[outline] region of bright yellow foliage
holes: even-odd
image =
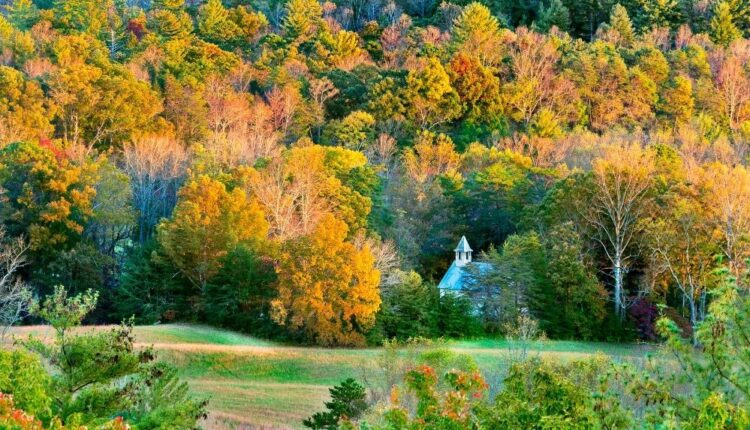
[[[245,192],[237,188],[230,191],[224,184],[206,175],[202,175],[191,180],[181,189],[178,203],[170,220],[163,221],[158,227],[158,240],[164,253],[172,262],[189,280],[202,289],[210,278],[217,273],[221,265],[220,259],[235,246],[241,244],[257,246],[267,237],[268,225],[260,206],[255,200],[248,197]]]
[[[374,266],[374,257],[368,246],[358,249],[352,244],[345,241],[348,230],[345,223],[328,214],[323,217],[315,230],[310,235],[288,242],[285,247],[277,270],[279,278],[278,297],[273,302],[273,317],[278,323],[303,333],[310,340],[321,345],[357,345],[365,343],[364,332],[373,325],[381,302],[379,292],[380,273]]]

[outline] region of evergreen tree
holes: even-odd
[[[623,43],[623,45],[628,46],[632,44],[635,38],[632,22],[628,14],[627,9],[618,3],[614,6],[610,15],[609,25],[611,29],[617,31]]]
[[[538,17],[534,27],[542,32],[548,32],[552,27],[556,27],[561,30],[566,32],[570,30],[571,22],[569,10],[562,2],[562,0],[550,0],[549,6],[546,6],[542,3],[540,3]]]
[[[198,31],[206,40],[220,44],[226,44],[236,39],[240,34],[241,30],[234,22],[229,19],[229,12],[224,7],[221,0],[209,0],[199,9],[198,20]]]
[[[734,23],[730,5],[725,0],[715,4],[714,15],[710,23],[710,32],[712,40],[716,43],[725,47],[738,38],[743,37],[741,32]]]
[[[668,28],[675,29],[684,22],[684,16],[680,0],[635,0],[637,14],[635,14],[638,27],[641,31],[646,32],[655,28]]]
[[[320,3],[316,0],[290,0],[286,5],[286,16],[283,22],[283,30],[285,35],[290,39],[301,43],[315,36],[317,32],[321,30],[324,24],[322,17],[323,13]]]
[[[502,36],[501,28],[497,18],[493,16],[489,9],[480,3],[474,2],[464,8],[461,14],[455,19],[452,32],[454,49],[465,54],[478,57],[484,66],[495,64],[501,59]]]
[[[303,421],[304,426],[312,429],[329,430],[340,429],[339,425],[340,421],[350,422],[358,419],[367,410],[366,392],[364,387],[352,378],[348,378],[339,385],[329,389],[331,401],[324,403],[328,411],[315,413],[313,416]]]

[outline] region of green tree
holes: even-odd
[[[39,10],[31,0],[17,0],[5,6],[5,8],[9,22],[17,29],[26,31],[31,28],[39,19]]]
[[[551,28],[555,27],[562,31],[569,31],[571,24],[570,13],[567,7],[563,4],[562,0],[550,0],[549,4],[545,6],[544,3],[540,3],[538,12],[534,27],[542,32],[548,32]]]
[[[283,21],[283,30],[285,35],[290,39],[299,43],[305,42],[313,37],[324,28],[323,13],[322,8],[318,0],[291,0],[285,5],[286,15]]]
[[[586,254],[581,239],[570,224],[563,224],[550,231],[545,239],[546,271],[549,283],[543,284],[533,292],[535,315],[540,319],[541,327],[547,335],[553,338],[574,339],[592,339],[600,335],[600,326],[606,315],[607,292],[597,278],[590,263],[584,260]]]
[[[455,19],[452,29],[452,40],[455,51],[479,58],[484,66],[495,65],[501,60],[503,35],[499,22],[486,6],[477,2],[472,2],[464,8],[460,15]]]
[[[272,259],[240,244],[222,258],[222,267],[215,277],[211,280],[207,287],[205,310],[206,320],[210,323],[258,335],[271,336],[278,331],[270,316],[270,305],[275,295],[274,284],[277,278]]]
[[[230,20],[230,14],[228,10],[224,8],[221,0],[208,0],[199,9],[197,26],[199,34],[206,40],[212,42],[225,45],[234,41],[239,37],[241,30],[236,23]]]
[[[710,32],[712,40],[719,45],[726,47],[732,42],[742,37],[742,33],[735,24],[730,4],[725,1],[721,1],[715,4],[714,9],[713,16],[710,22]]]
[[[618,3],[612,9],[609,20],[609,24],[610,28],[618,33],[624,46],[631,46],[635,39],[635,34],[632,22],[628,14],[627,9]]]
[[[422,337],[429,338],[435,334],[437,321],[437,309],[440,295],[435,287],[422,281],[421,277],[415,272],[398,272],[396,284],[382,287],[382,305],[377,317],[377,325],[376,329],[383,338],[405,340],[412,337]]]
[[[204,403],[190,398],[186,384],[178,380],[174,369],[164,363],[156,362],[153,352],[149,349],[139,351],[134,348],[133,325],[122,325],[107,331],[84,333],[76,332],[82,321],[96,306],[97,295],[91,291],[70,298],[63,287],[57,287],[53,295],[49,296],[36,309],[35,314],[50,323],[56,334],[52,345],[32,337],[23,344],[37,353],[51,370],[49,394],[52,399],[50,416],[59,418],[65,423],[76,423],[92,425],[102,424],[115,416],[126,416],[137,428],[152,429],[168,427],[175,428],[191,428],[204,413]]]
[[[334,430],[339,428],[340,423],[345,422],[349,423],[354,422],[367,410],[366,393],[365,388],[352,378],[348,378],[339,385],[329,389],[331,401],[325,403],[327,410],[324,412],[318,412],[303,421],[304,426],[311,429],[328,430]]]

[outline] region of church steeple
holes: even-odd
[[[472,254],[473,250],[471,249],[465,236],[462,237],[455,250],[454,249],[456,256],[455,263],[457,267],[462,267],[471,262],[472,260]]]

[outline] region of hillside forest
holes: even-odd
[[[749,425],[750,284],[747,278],[750,245],[750,2],[735,0],[345,0],[0,0],[0,326],[50,322],[56,331],[56,344],[25,343],[58,370],[35,391],[15,392],[15,404],[61,428],[93,423],[117,430],[135,422],[138,428],[191,428],[206,406],[188,397],[174,370],[154,362],[152,351],[134,351],[131,325],[178,322],[209,324],[288,344],[357,347],[419,338],[522,337],[529,326],[549,339],[664,343],[680,367],[676,374],[657,370],[643,378],[593,362],[571,365],[522,362],[511,368],[496,404],[474,402],[488,386],[475,373],[448,373],[446,378],[423,366],[404,374],[415,403],[400,408],[397,396],[379,421],[384,429],[540,428],[649,428],[742,429]],[[464,235],[487,270],[470,269],[461,294],[441,294],[436,286],[454,259],[453,248]],[[7,389],[22,383],[0,378],[0,423],[19,418]],[[23,371],[17,378],[43,373],[39,363],[8,352],[0,363]],[[126,324],[92,337],[70,337],[79,324],[119,324]],[[315,428],[334,428],[358,411],[338,408]],[[634,383],[630,396],[597,391]],[[360,393],[351,380],[331,393]]]

